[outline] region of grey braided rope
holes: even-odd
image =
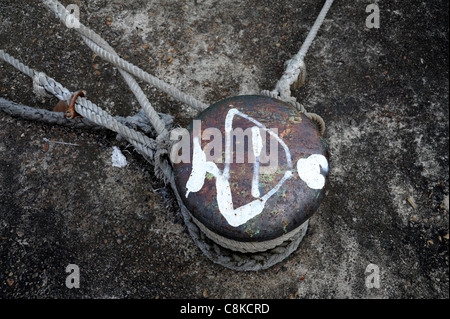
[[[155,151],[159,146],[158,141],[149,138],[139,132],[135,132],[119,122],[92,102],[84,98],[79,97],[75,106],[77,112],[98,126],[108,128],[124,136],[146,160],[159,167],[160,177],[164,177],[170,184],[175,195],[188,231],[194,242],[207,257],[212,261],[230,269],[242,271],[255,271],[268,268],[280,262],[296,250],[306,231],[306,228],[279,246],[264,252],[246,254],[233,251],[220,246],[207,237],[192,220],[192,216],[184,205],[177,191],[172,169],[168,160],[164,158],[164,151],[160,157],[155,157]],[[21,105],[0,99],[0,110],[15,109],[14,114],[29,119],[36,119],[51,123],[64,124],[68,121],[53,112],[25,107],[20,110]],[[47,92],[62,98],[71,93],[56,81],[40,73],[39,82]],[[87,120],[80,120],[79,123],[85,123]]]
[[[13,57],[2,50],[0,48],[0,58],[6,62],[16,67],[18,70],[32,78],[33,77],[35,72],[30,68],[19,61]]]

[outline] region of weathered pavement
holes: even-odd
[[[323,204],[311,220],[308,232],[297,251],[282,263],[265,271],[245,273],[232,271],[210,262],[193,243],[184,227],[169,189],[155,179],[152,168],[127,145],[108,132],[92,132],[29,122],[0,113],[0,298],[368,298],[449,298],[448,229],[449,194],[448,17],[448,1],[380,1],[380,29],[366,28],[366,7],[371,1],[337,1],[333,5],[307,56],[308,78],[306,85],[293,93],[308,109],[323,116],[327,125],[325,136],[330,147],[331,163],[330,181]],[[99,33],[126,59],[204,102],[211,103],[227,97],[273,89],[283,70],[283,63],[299,49],[323,4],[313,0],[276,2],[272,1],[161,1],[114,1],[92,0],[80,5],[81,21]],[[37,1],[0,0],[0,47],[32,68],[45,72],[72,90],[85,89],[91,100],[115,115],[128,115],[136,112],[139,106],[117,71],[92,53],[71,30],[67,29]],[[57,101],[33,96],[30,79],[8,65],[0,63],[1,97],[30,106],[51,109]],[[156,110],[173,114],[177,125],[185,126],[195,113],[147,85],[142,84]],[[68,264],[78,264],[81,274],[80,289],[68,289],[65,284]],[[380,288],[368,288],[365,283],[368,264],[375,264],[380,272]],[[120,146],[130,164],[124,168],[111,167],[112,146]],[[79,144],[72,146],[45,142],[43,138]]]

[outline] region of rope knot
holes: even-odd
[[[45,89],[45,85],[48,84],[47,77],[45,73],[43,72],[35,72],[32,78],[33,80],[33,92],[37,95],[43,97],[52,97],[52,95]]]

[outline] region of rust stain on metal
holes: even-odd
[[[192,162],[174,164],[174,171],[177,187],[186,206],[195,217],[212,231],[225,237],[240,241],[263,241],[276,238],[296,228],[312,216],[320,205],[324,192],[310,187],[297,173],[297,160],[307,158],[313,154],[318,154],[328,158],[327,147],[314,123],[287,103],[263,96],[239,96],[217,102],[201,113],[196,119],[201,121],[201,132],[208,128],[215,128],[222,133],[222,159],[214,161],[217,168],[223,173],[225,166],[226,145],[225,130],[225,121],[231,109],[235,109],[249,117],[237,116],[233,118],[233,132],[248,132],[256,125],[249,118],[256,120],[266,128],[272,130],[284,142],[290,153],[290,161],[281,142],[274,142],[269,132],[261,130],[263,144],[262,151],[268,163],[260,163],[258,174],[259,178],[256,193],[263,195],[278,187],[266,202],[262,212],[239,226],[231,226],[219,209],[216,182],[216,178],[207,172],[202,188],[185,196],[187,189],[186,185],[192,171]],[[241,139],[235,134],[231,140],[231,162],[229,166],[229,182],[232,198],[231,204],[234,209],[242,207],[255,200],[254,171],[254,155],[252,151],[252,134],[243,135]],[[207,137],[200,140],[201,149],[205,149],[212,141]],[[193,146],[193,123],[188,128]],[[287,176],[288,171],[293,171],[290,177],[280,184],[280,180]],[[275,151],[278,155],[276,159],[272,158],[270,153]],[[323,176],[327,177],[329,171],[319,171]],[[191,146],[189,159],[193,160],[193,150]],[[239,154],[238,150],[243,150],[243,154]]]

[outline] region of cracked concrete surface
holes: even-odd
[[[0,298],[445,298],[449,298],[448,161],[448,1],[380,1],[380,29],[366,28],[366,6],[373,2],[360,0],[351,2],[335,1],[306,58],[308,82],[293,93],[306,109],[322,115],[327,125],[325,136],[330,148],[330,178],[326,196],[318,212],[312,217],[308,231],[297,251],[283,262],[265,271],[244,273],[232,271],[210,262],[193,243],[184,227],[171,191],[154,177],[152,168],[129,146],[109,132],[92,132],[25,121],[0,112]],[[80,4],[81,21],[104,37],[122,57],[208,104],[227,97],[273,89],[283,70],[283,63],[298,51],[323,4],[313,0],[276,2],[247,0],[119,1],[91,0]],[[37,1],[0,0],[0,47],[30,67],[43,71],[72,90],[85,89],[91,100],[114,115],[130,115],[138,111],[139,105],[125,85],[116,69],[93,54],[72,30],[67,29]],[[31,80],[5,63],[0,63],[1,97],[30,106],[51,109],[57,100],[37,98],[32,92]],[[196,113],[148,85],[140,83],[157,111],[174,114],[177,125],[184,127]],[[80,289],[68,289],[65,285],[67,264],[78,264],[81,274]],[[380,288],[368,288],[365,283],[368,264],[376,264],[380,271]],[[112,146],[121,148],[129,164],[123,168],[113,167],[111,162]],[[43,138],[79,144],[74,146],[44,142]],[[66,5],[76,1],[61,1]]]

